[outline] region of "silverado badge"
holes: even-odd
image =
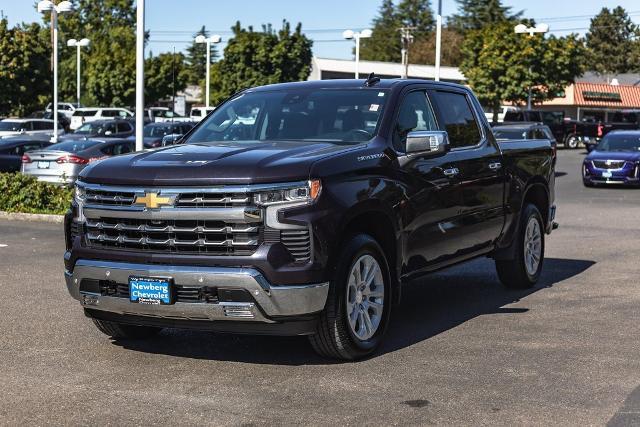
[[[172,206],[174,202],[174,197],[163,197],[159,196],[159,193],[152,192],[144,193],[144,196],[138,195],[137,194],[135,199],[134,204],[139,205],[143,205],[149,209],[154,209],[158,208],[162,206]]]

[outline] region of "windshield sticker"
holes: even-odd
[[[370,109],[369,107],[369,111],[377,112],[379,108],[379,104],[371,104]]]
[[[377,96],[380,97],[384,97],[385,95],[385,93],[383,92],[379,92]]]

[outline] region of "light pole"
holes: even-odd
[[[356,48],[355,53],[355,78],[359,80],[359,67],[360,45],[360,38],[370,38],[372,35],[372,30],[366,29],[359,32],[355,32],[351,30],[345,30],[343,33],[343,37],[348,40],[355,40],[355,46]]]
[[[438,0],[438,6],[436,22],[436,42],[435,65],[435,81],[440,81],[440,73],[441,51],[441,47],[442,25],[442,0]]]
[[[87,47],[90,43],[90,39],[84,38],[80,40],[72,39],[67,40],[67,47],[77,47],[77,107],[80,107],[81,93],[81,47]]]
[[[198,35],[195,39],[196,43],[206,43],[206,107],[210,107],[210,76],[211,54],[211,44],[219,44],[222,40],[220,35],[214,35],[208,38],[203,35]]]
[[[136,123],[136,151],[142,151],[144,147],[143,143],[144,133],[144,118],[145,114],[144,107],[144,50],[145,24],[144,20],[145,16],[144,10],[145,0],[137,0],[136,4],[137,10],[136,39],[136,113],[135,117]]]
[[[530,37],[532,37],[537,33],[543,34],[549,32],[549,25],[542,23],[537,25],[534,27],[528,27],[524,24],[519,24],[514,27],[515,33],[520,34],[529,34]],[[531,111],[532,105],[532,89],[530,85],[528,89],[527,109]],[[529,71],[530,79],[532,73],[530,65]]]
[[[50,0],[41,0],[37,6],[38,13],[51,13],[51,25],[53,36],[53,110],[54,132],[50,141],[54,143],[58,142],[58,22],[57,24],[58,14],[73,11],[73,5],[68,1],[62,1],[57,6]]]

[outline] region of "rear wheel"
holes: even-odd
[[[515,242],[515,258],[510,260],[496,260],[496,269],[500,280],[506,287],[520,289],[533,287],[537,282],[541,274],[544,257],[544,229],[542,217],[538,209],[532,204],[528,204],[524,207],[520,221],[518,235]]]
[[[391,282],[387,260],[379,244],[368,235],[360,234],[350,239],[344,247],[330,285],[326,306],[320,317],[316,334],[309,337],[311,344],[316,352],[323,357],[346,360],[355,360],[368,356],[376,350],[381,342],[389,321],[391,304]]]
[[[580,142],[579,138],[575,135],[568,135],[565,141],[565,148],[574,149],[578,148]]]
[[[161,330],[161,328],[124,324],[108,321],[92,319],[96,327],[103,333],[115,339],[143,339],[152,337],[158,334]]]

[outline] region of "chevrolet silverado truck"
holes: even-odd
[[[421,80],[382,80],[371,75],[367,80],[337,80],[279,84],[249,89],[232,96],[187,134],[179,144],[159,150],[119,156],[92,163],[79,174],[72,207],[65,219],[66,240],[65,271],[67,288],[99,330],[115,339],[140,339],[157,334],[164,327],[252,334],[306,335],[319,355],[350,361],[370,355],[380,346],[401,293],[401,283],[476,257],[493,257],[499,278],[508,288],[534,287],[543,267],[545,237],[554,227],[554,156],[549,140],[496,141],[477,99],[467,87]]]

